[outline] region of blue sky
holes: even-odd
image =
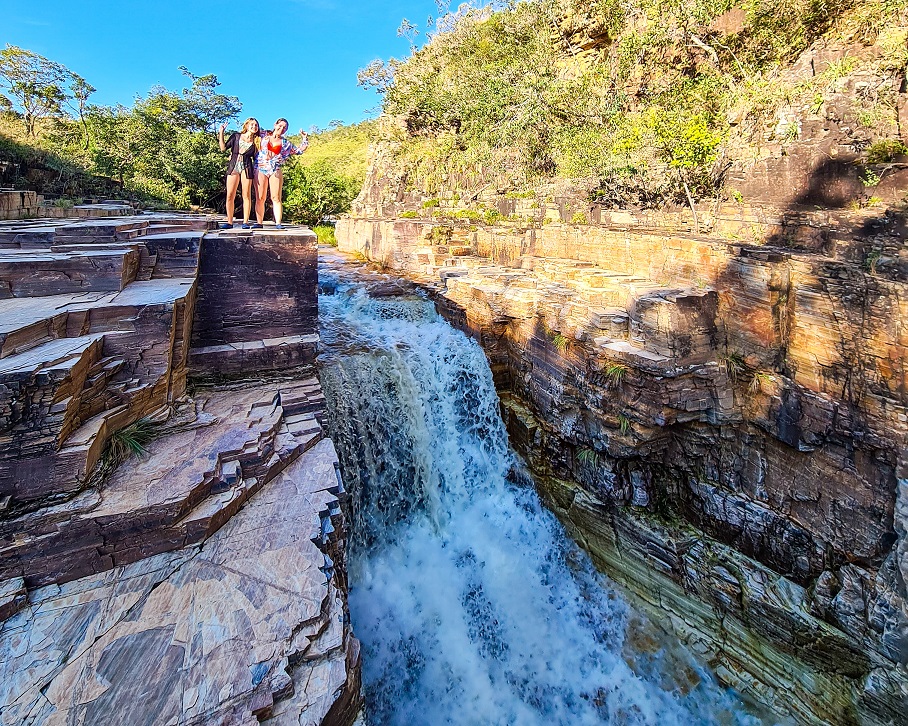
[[[356,86],[356,71],[376,58],[407,55],[408,41],[395,35],[403,17],[424,28],[428,16],[438,14],[434,0],[393,0],[386,2],[327,0],[286,0],[272,4],[193,0],[149,0],[145,2],[112,2],[65,0],[0,0],[0,47],[8,43],[25,48],[64,64],[99,89],[91,101],[104,104],[130,103],[137,94],[143,95],[156,83],[177,91],[186,85],[178,67],[185,64],[195,74],[216,73],[223,92],[239,96],[244,105],[243,116],[254,115],[266,126],[280,116],[288,117],[292,129],[325,126],[334,118],[349,123],[363,119],[379,104],[376,96]]]

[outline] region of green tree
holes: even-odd
[[[209,205],[221,191],[224,160],[211,128],[239,114],[242,107],[237,97],[217,93],[219,83],[215,75],[196,76],[184,68],[183,73],[192,79],[192,86],[177,93],[156,85],[146,97],[139,97],[132,107],[90,107],[86,116],[91,132],[91,156],[95,170],[118,179],[125,186],[157,197],[177,206],[187,206],[192,203]]]
[[[301,163],[295,162],[285,167],[286,198],[284,205],[285,213],[288,219],[312,226],[317,225],[349,210],[352,202],[362,184],[362,179],[340,175],[328,161],[321,160],[310,166],[305,166]]]
[[[67,90],[73,75],[66,67],[33,52],[8,44],[0,53],[0,79],[22,111],[28,136],[35,136],[36,123],[43,117],[63,114],[63,106],[70,97]]]
[[[90,141],[89,128],[86,119],[86,115],[88,104],[88,100],[93,93],[97,90],[83,78],[75,73],[71,73],[71,79],[69,88],[70,92],[70,107],[79,120],[84,132],[84,148],[88,150]]]

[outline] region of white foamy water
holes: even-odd
[[[349,567],[351,616],[355,632],[362,641],[368,721],[374,726],[401,724],[517,725],[592,724],[756,724],[737,700],[668,638],[650,643],[646,653],[634,652],[632,627],[655,632],[592,565],[540,501],[507,442],[489,367],[480,346],[443,322],[429,302],[418,298],[370,298],[365,292],[341,285],[335,294],[320,298],[324,354],[321,375],[331,414],[331,432],[341,454],[344,475],[353,499],[354,516]]]

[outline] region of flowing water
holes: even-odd
[[[516,455],[510,450],[488,364],[478,345],[440,319],[431,303],[417,295],[372,297],[367,285],[339,282],[331,271],[323,271],[321,306],[322,339],[321,376],[331,413],[330,431],[338,448],[353,508],[349,563],[350,607],[354,630],[362,641],[368,722],[374,726],[411,725],[698,724],[760,724],[704,669],[628,604],[612,583],[600,575],[539,500]]]

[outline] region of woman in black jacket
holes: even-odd
[[[255,158],[261,144],[259,124],[256,119],[250,117],[244,123],[240,133],[232,132],[225,142],[224,134],[227,124],[222,124],[218,133],[219,146],[222,152],[230,150],[231,155],[227,170],[226,187],[227,192],[226,209],[228,223],[223,227],[228,228],[232,227],[235,207],[235,198],[238,186],[242,183],[243,210],[243,229],[250,229],[249,219],[252,211],[251,186],[255,173]]]

